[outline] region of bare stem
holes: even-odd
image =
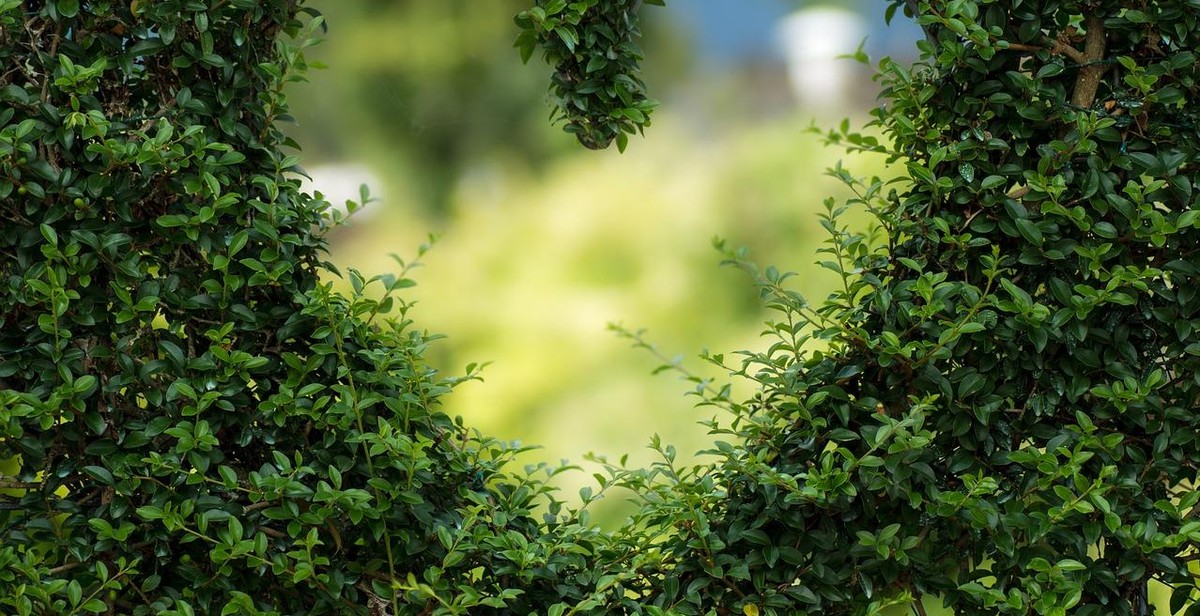
[[[1085,18],[1086,33],[1084,54],[1080,62],[1082,66],[1077,76],[1072,98],[1072,103],[1076,108],[1089,109],[1095,101],[1100,81],[1106,67],[1098,63],[1104,57],[1106,49],[1105,31],[1101,18],[1094,16],[1089,16]]]

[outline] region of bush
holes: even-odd
[[[767,306],[777,311],[767,351],[750,352],[729,371],[758,385],[754,398],[738,403],[724,389],[694,378],[702,402],[724,410],[712,466],[678,469],[668,448],[660,465],[621,480],[642,494],[644,509],[636,516],[663,555],[661,566],[609,595],[614,605],[634,603],[648,614],[774,613],[873,614],[895,604],[925,615],[923,596],[963,614],[1149,614],[1148,589],[1153,581],[1168,588],[1170,610],[1199,614],[1196,559],[1200,540],[1200,413],[1200,344],[1196,337],[1198,286],[1196,179],[1197,8],[1187,1],[1140,4],[1048,0],[892,1],[887,13],[910,12],[925,29],[921,62],[909,68],[886,59],[879,65],[884,100],[871,121],[887,141],[844,128],[830,133],[829,141],[883,156],[906,171],[900,180],[858,179],[840,166],[832,171],[860,195],[848,204],[828,203],[826,266],[841,275],[843,289],[813,305],[786,286],[790,274],[755,267],[741,251],[727,251],[728,262],[753,273]],[[870,234],[845,229],[838,216],[849,207],[866,208],[878,222]],[[575,50],[577,63],[596,50]],[[600,110],[594,122],[617,116]]]
[[[558,572],[586,573],[592,530],[581,515],[551,502],[547,515],[562,517],[544,531],[530,511],[548,490],[540,479],[498,471],[518,450],[468,430],[437,410],[438,398],[463,379],[438,376],[421,357],[435,337],[412,327],[399,292],[412,284],[404,261],[399,275],[371,278],[349,271],[350,297],[335,294],[327,277],[338,274],[324,259],[327,203],[298,191],[298,155],[276,125],[288,119],[283,89],[304,75],[304,50],[320,21],[291,1],[89,3],[0,1],[0,63],[5,67],[0,96],[0,273],[0,461],[0,612],[8,614],[428,614],[444,599],[438,613],[528,612],[551,597],[584,600],[587,591],[557,579]]]
[[[1148,614],[1148,582],[1166,584],[1174,611],[1189,605],[1197,588],[1200,344],[1192,341],[1197,299],[1195,172],[1196,8],[1169,1],[1136,8],[1055,0],[892,2],[915,11],[929,38],[917,67],[881,63],[885,100],[874,120],[889,142],[843,128],[828,139],[903,163],[908,175],[894,184],[832,171],[860,192],[850,204],[828,203],[829,261],[844,289],[814,306],[786,287],[787,275],[729,250],[729,262],[751,272],[778,319],[770,324],[773,345],[730,369],[760,386],[752,400],[734,402],[727,388],[693,378],[701,402],[725,410],[711,464],[681,469],[665,444],[662,463],[641,471],[611,464],[579,508],[564,507],[543,481],[561,469],[502,470],[516,450],[472,432],[437,410],[437,400],[464,378],[438,376],[421,357],[435,337],[412,327],[402,295],[413,261],[392,277],[348,272],[349,296],[334,294],[323,255],[327,203],[298,191],[297,158],[275,124],[288,118],[281,88],[302,76],[309,33],[321,23],[291,1],[81,3],[0,1],[0,205],[4,290],[0,297],[0,607],[13,614],[589,614],[870,613],[935,597],[961,614]],[[589,86],[566,80],[567,121],[594,146],[641,129],[649,106],[634,84],[636,4],[546,1],[517,20],[574,74],[612,46],[620,67]],[[607,535],[587,524],[586,504],[615,487],[632,488],[642,506],[621,530]],[[864,207],[877,218],[876,233],[856,234],[838,221],[848,206]]]

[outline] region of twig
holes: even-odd
[[[0,489],[37,489],[43,485],[39,482],[24,482],[16,481],[0,480]]]
[[[270,537],[277,539],[284,539],[288,537],[287,534],[279,530],[264,526],[259,526],[258,529],[264,534]]]
[[[82,561],[76,561],[52,568],[47,571],[48,574],[52,576],[67,572],[75,569],[86,564]]]
[[[1048,39],[1049,45],[1047,46],[1032,45],[1020,43],[1007,43],[1007,49],[1017,51],[1036,52],[1048,50],[1053,54],[1066,56],[1075,62],[1082,64],[1087,62],[1085,54],[1060,40],[1054,40]]]
[[[244,512],[250,512],[265,508],[273,505],[274,503],[268,500],[264,500],[255,502],[245,506],[243,509]]]
[[[917,591],[913,605],[914,609],[919,616],[928,616],[926,611],[923,605],[922,599],[922,595]]]

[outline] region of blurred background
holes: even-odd
[[[517,32],[512,18],[529,0],[310,0],[327,19],[328,33],[308,58],[327,66],[288,93],[312,186],[334,204],[358,198],[358,184],[366,183],[377,198],[332,236],[332,261],[370,275],[397,270],[388,253],[410,258],[431,233],[441,237],[417,274],[415,320],[418,326],[447,336],[429,357],[440,370],[460,374],[468,363],[489,363],[480,382],[467,383],[446,399],[446,411],[490,435],[542,446],[522,461],[579,462],[589,452],[644,465],[653,458],[646,446],[654,433],[675,445],[684,461],[710,442],[700,422],[713,412],[695,408],[687,384],[671,374],[649,375],[661,362],[607,330],[610,322],[645,331],[648,341],[700,374],[723,377],[695,357],[704,349],[727,353],[759,347],[764,315],[748,276],[720,264],[713,237],[747,248],[759,262],[801,272],[798,285],[811,298],[823,298],[832,281],[814,264],[824,233],[815,218],[827,196],[846,197],[842,184],[823,175],[844,153],[822,145],[809,126],[832,127],[846,117],[862,125],[877,93],[868,66],[836,57],[862,48],[873,57],[912,58],[919,30],[907,22],[884,28],[882,1],[827,3],[772,0],[684,0],[642,9],[646,84],[662,104],[645,139],[635,137],[626,153],[587,151],[547,120],[549,68],[536,58],[524,66],[512,44]],[[882,174],[881,160],[850,158],[847,163],[857,175]],[[606,500],[596,513],[612,521],[619,515],[619,498]],[[564,479],[569,493],[590,480],[585,472]]]
[[[418,273],[413,316],[418,326],[447,336],[429,357],[443,371],[460,374],[468,363],[489,363],[480,382],[467,383],[446,399],[448,413],[493,436],[542,446],[523,461],[578,462],[589,452],[644,465],[653,458],[646,446],[657,432],[686,460],[711,442],[698,422],[711,417],[711,410],[696,409],[687,384],[671,374],[649,376],[660,362],[606,329],[610,322],[645,331],[648,340],[698,373],[722,377],[695,357],[704,349],[727,353],[759,347],[763,318],[749,277],[721,266],[712,238],[749,248],[756,261],[802,272],[798,285],[811,298],[823,298],[832,281],[814,263],[824,233],[815,217],[827,196],[846,197],[841,183],[822,175],[844,152],[824,147],[808,127],[865,122],[877,91],[868,66],[838,57],[862,47],[876,62],[881,55],[912,59],[919,30],[902,19],[885,29],[882,1],[824,3],[780,0],[684,0],[642,9],[647,88],[663,103],[646,138],[633,138],[626,153],[587,151],[547,120],[549,68],[536,58],[524,66],[512,44],[517,33],[512,18],[529,0],[310,0],[327,19],[328,33],[308,58],[327,66],[290,91],[297,140],[315,188],[334,204],[357,198],[361,182],[378,198],[332,236],[332,261],[371,275],[397,269],[388,253],[410,258],[431,232],[441,238]],[[849,158],[846,163],[858,175],[882,174],[881,160]],[[569,491],[591,480],[582,472],[566,480]]]

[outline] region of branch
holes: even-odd
[[[1077,76],[1071,102],[1076,108],[1089,109],[1095,101],[1096,95],[1101,79],[1106,67],[1097,63],[1104,58],[1106,46],[1105,30],[1101,18],[1089,15],[1085,20],[1086,32],[1084,56],[1079,64],[1085,64],[1080,70]]]
[[[247,513],[268,507],[273,505],[275,503],[266,499],[261,501],[255,502],[245,506],[242,510]]]
[[[1079,51],[1070,45],[1058,39],[1050,40],[1050,49],[1051,53],[1065,55],[1076,63],[1083,64],[1088,62],[1085,53]]]
[[[1041,51],[1047,50],[1056,55],[1063,55],[1069,58],[1076,63],[1083,64],[1087,62],[1085,54],[1066,43],[1060,40],[1046,38],[1047,45],[1042,46],[1007,42],[1007,49],[1018,51],[1024,51],[1034,53]]]
[[[46,572],[50,575],[53,576],[73,570],[85,564],[83,561],[75,561],[51,568]]]
[[[42,486],[41,482],[25,482],[4,480],[0,480],[0,489],[37,489]]]
[[[923,605],[922,599],[922,595],[918,592],[916,594],[913,606],[918,616],[927,616],[927,613]]]
[[[266,535],[273,538],[278,539],[284,539],[289,538],[287,534],[279,530],[264,526],[259,526],[258,529]]]

